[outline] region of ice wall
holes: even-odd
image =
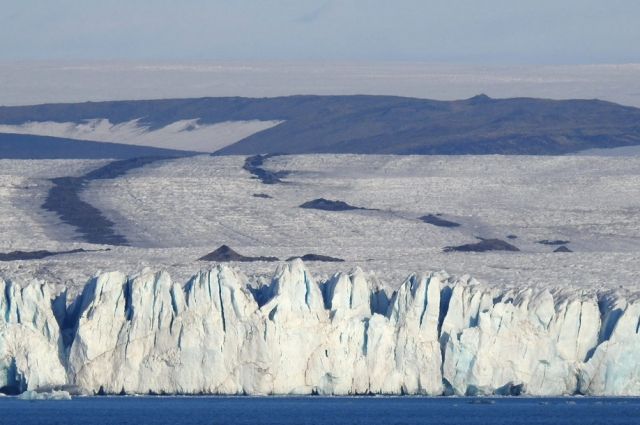
[[[337,274],[325,282],[315,282],[300,259],[279,266],[270,285],[259,291],[251,290],[245,277],[225,265],[197,274],[185,286],[172,282],[167,272],[144,272],[132,279],[119,272],[102,274],[90,281],[79,298],[60,314],[46,284],[36,282],[24,287],[0,281],[0,387],[34,388],[70,384],[95,392],[211,394],[442,394],[621,395],[640,395],[640,339],[639,332],[640,303],[607,294],[561,296],[548,290],[506,291],[480,284],[471,278],[452,279],[443,272],[411,275],[391,296],[374,289],[361,270]]]
[[[24,287],[0,280],[0,391],[7,393],[14,393],[47,385],[60,385],[66,383],[67,378],[64,366],[64,348],[59,330],[59,325],[53,313],[52,302],[52,295],[47,284],[33,282]]]

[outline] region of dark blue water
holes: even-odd
[[[23,401],[12,398],[0,398],[0,424],[23,425],[39,424],[64,425],[117,424],[127,425],[160,424],[204,424],[208,425],[227,424],[355,424],[370,425],[451,424],[584,424],[640,424],[640,399],[554,398],[550,399],[512,398],[494,398],[483,404],[474,399],[460,398],[378,397],[344,398],[303,397],[299,398],[199,397],[93,397],[75,399],[71,401]]]

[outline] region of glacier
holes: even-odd
[[[543,288],[504,289],[479,282],[469,276],[453,277],[442,271],[411,274],[395,292],[377,286],[360,268],[336,274],[324,281],[316,281],[300,259],[281,264],[269,284],[258,287],[239,271],[223,264],[195,275],[184,285],[173,281],[167,272],[145,270],[131,277],[119,272],[101,273],[89,281],[79,296],[67,301],[66,291],[56,295],[51,285],[38,280],[23,284],[0,279],[0,392],[18,392],[74,386],[95,394],[244,394],[259,395],[312,394],[335,395],[378,394],[461,395],[640,395],[640,301],[609,291],[566,291]]]

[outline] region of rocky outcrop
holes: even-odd
[[[313,209],[327,211],[339,211],[362,210],[368,210],[372,211],[373,209],[358,207],[349,204],[343,201],[337,200],[330,200],[323,198],[320,198],[305,202],[298,207],[305,209]]]
[[[521,251],[517,247],[505,241],[498,239],[477,238],[481,241],[475,243],[465,244],[457,246],[448,246],[443,249],[444,252],[476,252],[499,251]]]
[[[459,223],[448,220],[441,217],[441,214],[428,214],[418,218],[422,221],[422,222],[433,225],[438,227],[451,228],[459,227],[460,225]]]
[[[255,257],[242,255],[226,245],[223,245],[215,250],[199,258],[198,261],[225,262],[244,262],[263,261],[270,262],[279,261],[278,257],[257,256]]]
[[[640,395],[639,335],[640,303],[613,294],[524,289],[519,292],[487,286],[467,277],[453,278],[442,272],[411,275],[391,296],[371,285],[362,269],[337,274],[323,282],[316,282],[299,259],[280,265],[271,282],[257,292],[243,275],[224,265],[196,274],[185,286],[171,281],[168,273],[145,271],[131,278],[119,272],[101,274],[88,283],[81,295],[65,309],[46,284],[35,282],[23,287],[0,280],[0,386],[6,391],[70,385],[96,393],[219,394],[416,394],[437,395],[518,394],[541,395],[583,394],[596,395]]]

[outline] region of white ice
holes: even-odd
[[[640,348],[637,324],[640,317],[640,304],[636,296],[618,296],[608,292],[584,293],[577,287],[560,289],[509,289],[483,284],[469,277],[454,278],[444,272],[411,274],[394,292],[382,293],[360,268],[318,282],[299,259],[280,265],[259,298],[252,293],[253,283],[239,271],[223,265],[198,273],[184,285],[171,279],[168,273],[146,270],[131,277],[119,272],[102,273],[90,281],[79,298],[64,312],[56,313],[73,339],[64,346],[52,307],[48,285],[33,281],[20,292],[18,284],[1,282],[8,289],[0,292],[0,311],[10,311],[0,317],[0,386],[16,384],[16,378],[30,390],[65,384],[93,392],[150,394],[388,394],[461,395],[524,394],[540,396],[573,395],[640,395],[640,364],[636,361]]]

